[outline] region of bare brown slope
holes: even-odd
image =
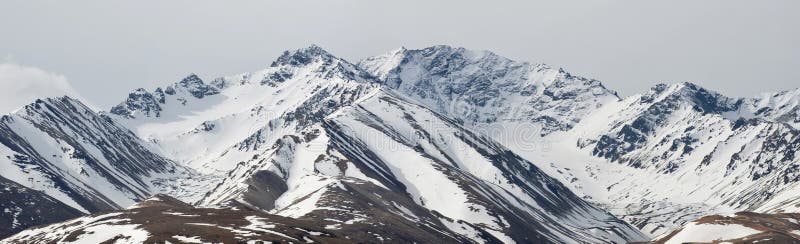
[[[24,231],[0,242],[4,244],[29,243],[54,243],[76,241],[95,234],[96,226],[120,226],[135,225],[135,230],[142,230],[148,233],[145,243],[185,243],[180,238],[191,238],[207,243],[241,243],[252,241],[283,243],[360,243],[381,241],[360,226],[353,228],[331,228],[321,221],[289,218],[265,213],[231,201],[226,208],[197,208],[165,195],[157,195],[126,210],[84,217],[44,227]],[[381,236],[385,241],[398,240],[405,242],[428,243],[455,243],[468,241],[459,236],[451,237],[426,233],[404,233],[410,229],[403,229],[398,232],[407,235],[402,238],[387,235]],[[134,241],[133,234],[121,231],[107,236],[103,241],[125,240]],[[389,230],[384,229],[376,230],[376,233],[392,233],[391,226]],[[104,230],[115,231],[115,228],[101,228]],[[94,230],[89,228],[95,226]]]
[[[711,243],[778,243],[800,243],[800,213],[785,213],[769,214],[749,212],[740,212],[732,216],[711,215],[692,221],[696,224],[735,225],[739,225],[761,231],[760,233],[744,236],[738,238],[725,240],[718,240]],[[666,243],[671,240],[685,228],[681,228],[672,232],[665,236],[652,242],[658,244]]]

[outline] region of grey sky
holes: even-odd
[[[435,44],[445,44],[492,51],[514,59],[560,66],[575,74],[595,78],[625,95],[643,91],[654,83],[691,81],[733,96],[753,95],[760,92],[800,87],[800,1],[628,1],[409,1],[363,1],[345,0],[323,1],[107,1],[22,1],[0,0],[0,54],[15,63],[36,67],[65,76],[78,92],[104,110],[123,99],[128,92],[138,87],[150,88],[173,82],[193,71],[206,78],[257,70],[267,65],[284,50],[298,48],[314,43],[354,62],[362,58],[387,52],[401,46],[420,48]]]

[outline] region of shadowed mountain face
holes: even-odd
[[[27,188],[7,179],[0,177],[0,207],[3,211],[0,214],[0,238],[4,238],[30,227],[62,221],[83,215],[83,213],[60,202],[40,192]]]
[[[729,98],[690,83],[657,86],[646,93],[621,99],[598,81],[573,75],[561,69],[510,60],[488,52],[441,46],[417,50],[402,49],[353,64],[315,46],[287,52],[262,70],[205,81],[194,74],[162,88],[136,90],[108,113],[97,113],[69,98],[42,100],[0,120],[1,177],[70,207],[54,216],[74,217],[74,211],[87,213],[111,210],[118,211],[22,232],[9,240],[85,240],[99,236],[98,228],[113,228],[106,240],[189,242],[193,240],[230,242],[251,240],[340,242],[517,242],[618,243],[645,240],[669,232],[700,216],[741,210],[762,211],[796,211],[796,152],[800,145],[793,115],[798,105],[797,92],[782,92],[755,98]],[[61,220],[55,217],[28,221],[27,226]],[[156,199],[136,204],[147,196],[162,193]]]

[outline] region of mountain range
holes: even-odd
[[[193,74],[162,87],[136,89],[107,111],[95,111],[70,97],[42,98],[0,119],[0,233],[1,243],[54,242],[231,242],[264,241],[291,242],[618,243],[698,237],[700,223],[722,218],[713,225],[734,229],[790,215],[800,209],[800,160],[795,155],[800,146],[800,89],[766,94],[750,98],[731,98],[692,83],[660,84],[643,93],[622,97],[598,81],[545,65],[516,61],[488,52],[440,45],[412,51],[404,48],[352,63],[315,46],[285,52],[262,70],[207,80]],[[800,232],[792,222],[783,223],[781,238],[798,239]]]

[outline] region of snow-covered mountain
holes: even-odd
[[[68,207],[62,209],[61,215],[73,215],[74,211],[85,213],[117,209],[128,206],[146,197],[163,189],[158,183],[163,179],[186,173],[191,171],[175,164],[170,160],[152,152],[147,145],[134,134],[105,115],[96,113],[78,101],[67,97],[40,99],[0,119],[0,176],[14,184],[10,189],[21,188],[17,192],[38,192],[43,194],[38,201],[54,199]],[[5,212],[15,214],[24,213],[27,209],[6,208]],[[19,201],[23,198],[17,199],[9,198],[5,201]]]
[[[490,52],[438,46],[417,50],[401,49],[353,64],[314,46],[285,53],[263,70],[207,80],[193,74],[160,88],[136,90],[109,112],[94,112],[70,98],[40,100],[0,120],[0,170],[0,175],[16,187],[9,195],[34,191],[35,201],[69,206],[51,218],[29,221],[17,229],[65,219],[83,213],[118,210],[110,214],[82,218],[80,225],[66,222],[22,233],[8,240],[63,240],[91,235],[100,226],[142,234],[127,239],[184,241],[176,236],[206,240],[248,240],[242,233],[252,226],[264,240],[331,240],[324,238],[346,236],[362,242],[397,240],[425,242],[550,242],[589,243],[643,241],[674,230],[702,216],[746,210],[759,212],[798,211],[798,132],[799,90],[760,95],[754,98],[730,98],[690,83],[654,86],[649,92],[622,98],[596,80],[580,77],[551,66],[514,61]],[[191,222],[226,230],[224,237],[166,231],[160,223],[140,223],[148,217],[187,227]],[[230,214],[230,220],[200,219],[171,220],[164,207],[193,215]],[[37,208],[10,202],[6,216],[22,216]],[[266,230],[249,218],[273,220],[280,230]],[[122,210],[158,192],[164,194],[155,200]]]
[[[4,178],[0,177],[0,209],[3,209],[0,213],[0,238],[11,235],[33,226],[57,222],[81,216],[82,212],[70,207],[51,197],[41,192],[35,191]]]
[[[613,173],[601,174],[618,178],[603,183],[607,188],[607,204],[616,205],[618,215],[654,234],[659,234],[674,228],[688,220],[712,213],[728,213],[745,210],[752,211],[781,202],[796,200],[799,162],[794,153],[800,148],[799,132],[790,125],[763,117],[748,118],[736,116],[748,99],[729,98],[689,83],[671,85],[658,85],[645,94],[633,96],[611,105],[588,118],[596,122],[572,132],[572,139],[585,151],[610,163],[624,165],[626,169]],[[589,180],[580,184],[597,184],[598,180]]]
[[[730,98],[690,83],[655,86],[648,92],[621,99],[597,81],[578,77],[548,66],[515,62],[485,51],[481,52],[443,46],[437,46],[419,50],[399,50],[363,60],[358,64],[380,79],[385,86],[419,101],[430,108],[454,118],[468,128],[493,137],[504,145],[558,179],[584,198],[600,205],[651,235],[658,235],[704,215],[745,210],[769,211],[778,209],[796,211],[797,189],[799,159],[794,156],[800,147],[797,130],[797,112],[800,108],[798,90],[761,95],[755,98]]]
[[[583,201],[558,182],[545,174],[533,165],[489,138],[459,126],[454,120],[445,117],[390,91],[383,90],[364,98],[354,106],[346,108],[329,117],[326,129],[339,149],[359,166],[370,171],[367,175],[377,175],[375,179],[388,188],[405,189],[416,203],[434,211],[455,222],[445,224],[452,230],[451,225],[463,221],[478,226],[506,243],[512,240],[519,242],[561,241],[574,242],[624,242],[639,239],[638,233],[601,210]],[[472,236],[477,234],[466,228],[465,235]],[[531,232],[540,237],[533,238]]]
[[[453,120],[430,110],[380,84],[376,78],[353,64],[336,57],[315,46],[284,54],[268,68],[256,72],[216,79],[207,85],[194,75],[166,88],[147,92],[139,89],[111,112],[165,154],[183,163],[220,176],[220,182],[196,203],[200,205],[220,205],[234,200],[279,215],[297,218],[316,216],[324,222],[328,219],[376,225],[391,225],[393,221],[425,221],[432,229],[447,229],[475,240],[493,241],[570,240],[577,242],[628,241],[645,238],[612,216],[574,196],[558,182],[545,175],[528,162],[491,141],[460,126]],[[369,189],[392,201],[351,194]],[[340,201],[357,203],[368,200],[374,204],[344,209]],[[184,84],[205,88],[202,96],[196,96]],[[390,221],[376,216],[388,216],[403,213],[400,219]],[[372,126],[384,126],[379,131],[364,131]],[[447,187],[447,195],[432,186]],[[530,224],[548,218],[547,224]],[[416,119],[412,112],[426,117]],[[417,136],[431,132],[428,138]],[[416,154],[417,161],[407,161]],[[436,130],[448,129],[447,134]],[[429,129],[422,125],[436,125]]]
[[[248,160],[275,141],[285,135],[297,132],[312,124],[320,122],[324,115],[349,104],[359,97],[377,86],[367,74],[346,61],[333,56],[317,46],[285,53],[268,67],[259,71],[215,79],[207,84],[194,74],[174,84],[148,92],[144,89],[139,89],[130,94],[126,101],[110,110],[116,118],[141,137],[153,143],[162,154],[177,161],[209,173],[227,173],[239,163]]]

